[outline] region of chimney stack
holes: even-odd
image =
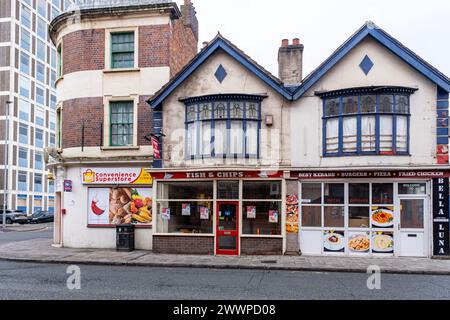
[[[199,33],[199,29],[198,20],[196,16],[196,13],[195,8],[191,0],[184,0],[184,5],[181,5],[182,20],[184,24],[185,25],[191,27],[195,36],[197,41],[198,41]]]
[[[300,83],[302,80],[302,72],[303,54],[304,46],[300,42],[300,38],[294,38],[292,44],[289,44],[289,40],[285,39],[282,40],[282,44],[279,50],[278,56],[279,72],[279,77],[282,82],[286,85],[291,85]]]

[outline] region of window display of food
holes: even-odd
[[[289,233],[298,233],[299,227],[298,229],[299,215],[299,205],[298,196],[294,194],[291,194],[286,196],[286,232]]]
[[[344,232],[326,231],[324,231],[323,238],[324,253],[325,252],[344,252],[345,249]]]
[[[372,236],[372,251],[375,253],[393,253],[394,251],[394,242],[393,233],[374,232]]]
[[[372,207],[371,218],[372,225],[376,227],[384,228],[388,228],[393,226],[394,222],[394,208],[392,207]]]
[[[365,253],[369,252],[370,248],[370,238],[369,233],[353,233],[355,234],[350,234],[349,238],[348,245],[350,252],[357,253]]]

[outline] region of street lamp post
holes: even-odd
[[[8,178],[7,180],[8,174],[8,161],[9,139],[9,125],[10,105],[14,102],[8,101],[7,101],[5,105],[6,109],[5,111],[6,115],[6,134],[5,139],[4,160],[4,184],[3,205],[3,209],[2,224],[3,228],[6,228],[6,214],[7,198],[8,192],[7,188]]]

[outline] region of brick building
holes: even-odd
[[[122,173],[136,170],[140,173],[142,168],[152,166],[153,156],[151,137],[154,122],[152,112],[146,101],[197,53],[198,25],[193,4],[189,0],[180,8],[170,1],[145,0],[141,1],[115,1],[111,7],[111,1],[80,1],[73,9],[58,16],[50,23],[49,32],[58,54],[58,78],[56,82],[58,101],[56,109],[59,132],[56,149],[50,151],[51,160],[49,167],[55,174],[57,207],[66,209],[67,215],[63,220],[57,216],[55,237],[57,243],[63,242],[61,237],[68,225],[79,224],[81,229],[77,237],[94,238],[89,236],[96,229],[86,228],[90,223],[84,220],[70,208],[71,199],[80,191],[81,181],[75,178],[84,167]],[[65,180],[72,180],[73,193],[63,193]],[[139,232],[145,234],[150,227],[144,219]],[[68,246],[73,246],[76,240],[69,237],[63,243]],[[151,248],[151,239],[138,245],[143,248]],[[104,247],[104,239],[99,239],[91,246]],[[104,233],[114,234],[114,229],[104,229]],[[140,187],[148,186],[148,182],[142,183]],[[112,221],[105,221],[106,226]]]

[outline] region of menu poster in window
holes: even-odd
[[[203,220],[209,220],[209,208],[202,206],[200,208],[200,219]]]
[[[278,223],[278,215],[279,215],[277,210],[270,210],[269,213],[269,223]]]
[[[369,253],[370,249],[370,233],[368,232],[350,232],[349,235],[348,244],[349,252],[354,254]]]
[[[254,206],[247,206],[247,219],[256,219],[256,207]]]
[[[183,203],[182,206],[182,216],[190,216],[191,214],[191,209],[190,204]]]
[[[89,188],[88,195],[88,225],[108,225],[131,224],[152,224],[152,188]]]
[[[324,231],[323,236],[323,244],[324,252],[340,253],[345,251],[345,241],[344,232],[338,231]]]
[[[392,228],[394,224],[394,208],[392,207],[372,207],[371,214],[371,222],[373,227],[382,228]]]
[[[372,235],[372,252],[375,253],[383,253],[390,254],[394,253],[394,237],[392,232],[373,232]]]
[[[109,188],[90,188],[88,194],[88,225],[110,225],[109,216]]]
[[[162,208],[161,211],[161,216],[163,220],[170,220],[170,208]]]

